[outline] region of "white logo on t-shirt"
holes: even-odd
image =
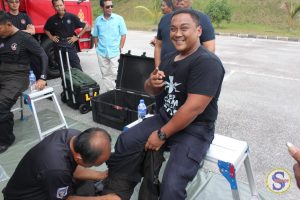
[[[177,112],[178,106],[178,99],[176,99],[176,95],[171,93],[179,92],[181,92],[176,89],[177,86],[181,85],[181,83],[174,82],[174,76],[169,76],[169,82],[167,81],[165,81],[165,90],[168,90],[168,94],[164,99],[164,107],[167,113],[168,113],[172,116]]]
[[[56,197],[59,199],[63,199],[68,193],[68,187],[70,186],[65,186],[67,187],[58,188]]]
[[[17,49],[17,45],[18,44],[14,43],[11,45],[11,49],[14,51],[18,50]]]

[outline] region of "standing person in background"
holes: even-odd
[[[41,64],[42,74],[36,83],[36,89],[41,90],[46,86],[46,74],[48,63],[48,57],[42,48],[32,36],[18,29],[12,24],[10,16],[5,11],[0,11],[0,83],[0,154],[7,150],[9,146],[13,144],[15,137],[13,133],[14,117],[11,109],[16,102],[21,93],[28,88],[29,82],[28,76],[30,68],[29,64],[31,55],[38,57]]]
[[[118,62],[120,55],[122,47],[123,48],[126,38],[127,30],[125,22],[122,16],[112,13],[113,6],[113,2],[110,0],[100,0],[100,6],[104,14],[96,18],[95,25],[94,24],[93,34],[99,66],[102,77],[102,81],[103,87],[100,87],[102,92],[104,92],[115,89],[115,82],[117,75],[118,66]]]
[[[167,14],[172,12],[174,8],[172,1],[173,0],[162,0],[161,5],[161,9],[163,14]]]
[[[35,34],[35,28],[30,17],[25,13],[21,12],[19,12],[20,2],[19,0],[7,0],[8,8],[9,6],[9,11],[7,12],[11,19],[13,25],[20,30],[21,30],[30,34],[33,35]],[[36,77],[40,77],[42,72],[41,73],[40,64],[38,58],[34,56],[32,56],[30,66],[34,73]]]
[[[162,0],[161,3],[161,10],[163,15],[164,13],[164,15],[172,12],[174,8],[172,1],[173,0]],[[156,35],[150,42],[151,47],[152,46],[155,46],[156,42]]]
[[[49,39],[53,41],[55,45],[54,46],[54,50],[56,62],[60,64],[59,52],[60,48],[62,51],[67,50],[69,54],[69,59],[71,67],[76,68],[82,70],[82,68],[80,64],[80,60],[77,54],[76,43],[84,33],[90,29],[89,25],[82,22],[80,20],[77,16],[71,13],[66,12],[64,2],[63,0],[52,0],[53,7],[57,13],[49,18],[46,23],[44,27],[45,32]],[[78,35],[75,35],[75,29],[82,28],[82,29]],[[65,55],[63,52],[63,57],[64,63],[66,63]],[[68,65],[64,64],[65,68]],[[59,69],[61,70],[61,66]]]
[[[19,12],[20,2],[19,0],[7,0],[7,2],[9,9],[8,14],[11,18],[12,24],[20,30],[21,30],[30,34],[33,35],[35,34],[35,27],[33,26],[31,18],[25,13]]]
[[[156,43],[154,53],[155,62],[155,66],[158,67],[162,59],[168,54],[176,51],[176,50],[170,39],[170,29],[169,29],[171,21],[171,14],[167,14],[162,17],[162,18],[159,23],[158,27]],[[202,34],[200,37],[200,41],[202,45],[210,51],[213,52],[215,51],[215,36],[214,29],[210,20],[208,16],[205,14],[201,12],[197,11],[198,14],[200,19],[200,24],[202,28]],[[173,0],[174,9],[176,10],[186,8],[192,9],[192,0]]]

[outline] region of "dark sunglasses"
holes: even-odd
[[[8,3],[19,3],[19,1],[17,0],[13,1],[8,1]]]
[[[104,7],[107,9],[112,8],[115,6],[111,5],[109,5]]]

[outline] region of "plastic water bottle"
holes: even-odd
[[[36,87],[35,89],[36,83],[36,78],[32,70],[31,70],[29,75],[29,79],[30,83],[29,84],[29,88],[31,92],[36,91]]]
[[[147,108],[144,102],[144,99],[140,99],[138,107],[138,119],[144,119],[147,113]]]

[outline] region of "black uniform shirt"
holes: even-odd
[[[221,89],[222,84],[225,71],[221,62],[217,56],[201,46],[194,53],[182,60],[174,62],[177,53],[172,54],[168,58],[163,60],[159,68],[165,73],[165,88],[163,92],[163,101],[164,103],[163,108],[170,118],[174,116],[175,114],[186,101],[189,93],[210,96],[213,98],[202,113],[195,118],[194,122],[213,122],[217,119],[218,111],[217,103]]]
[[[27,14],[21,12],[17,15],[12,15],[12,14],[8,12],[8,14],[10,17],[12,21],[12,24],[16,27],[21,30],[26,30],[28,24],[32,24],[32,20],[30,18]]]
[[[47,137],[28,152],[21,160],[3,192],[5,200],[49,200],[66,199],[72,192],[72,177],[77,165],[71,153],[69,143],[71,138],[80,134],[79,131],[72,129],[67,129],[63,130],[60,130]]]
[[[22,31],[17,31],[15,34],[9,37],[5,38],[0,38],[0,62],[12,64],[18,64],[26,66],[29,66],[30,60],[30,56],[34,55],[40,58],[41,63],[42,75],[43,79],[45,79],[48,65],[48,58],[44,50],[43,49],[35,39],[29,34]],[[29,67],[25,68],[26,67],[20,67],[17,71],[25,71],[29,70]],[[16,70],[14,69],[4,69],[4,70],[9,72],[13,70],[14,71]]]
[[[71,13],[66,12],[62,19],[60,18],[58,14],[56,14],[49,18],[46,23],[44,27],[45,30],[50,31],[51,34],[60,37],[58,38],[63,38],[72,37],[74,34],[75,29],[79,28],[83,28],[85,27],[85,23],[81,22],[79,18],[75,15]]]

